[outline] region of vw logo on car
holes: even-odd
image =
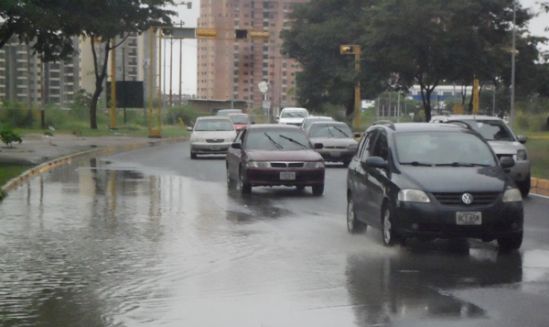
[[[468,193],[464,193],[462,196],[462,202],[467,205],[471,205],[473,202],[474,198],[472,194]]]

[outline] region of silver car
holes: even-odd
[[[322,148],[315,150],[321,154],[325,161],[332,162],[342,162],[346,167],[355,155],[358,146],[357,141],[353,138],[353,134],[348,125],[342,122],[332,121],[313,122],[307,130],[306,133],[312,144],[322,144]]]
[[[431,120],[432,123],[461,123],[466,125],[477,132],[489,143],[493,150],[500,159],[503,157],[510,157],[514,159],[515,165],[510,171],[510,175],[515,181],[524,198],[528,195],[530,190],[531,166],[527,150],[524,144],[528,139],[524,136],[516,136],[504,121],[498,117],[471,115],[451,115],[449,116],[434,116]]]
[[[200,154],[226,154],[229,147],[236,137],[236,132],[233,123],[228,117],[214,116],[208,117],[199,117],[194,125],[190,139],[190,153],[191,159],[195,159]]]

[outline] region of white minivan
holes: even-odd
[[[294,107],[288,107],[282,109],[279,115],[277,120],[279,124],[285,124],[290,125],[301,126],[303,120],[309,116],[308,110],[304,108]]]

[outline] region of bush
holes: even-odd
[[[18,102],[6,102],[1,105],[0,110],[0,121],[5,125],[9,126],[13,128],[29,128],[33,126],[34,118],[32,112],[25,104]]]
[[[8,128],[3,128],[0,132],[0,138],[4,144],[5,144],[9,147],[12,147],[15,142],[20,143],[18,144],[22,143],[22,141],[21,137],[12,130]]]
[[[205,115],[201,112],[200,112],[189,106],[185,106],[181,107],[176,107],[169,109],[164,117],[164,124],[176,124],[181,120],[188,126],[192,126],[198,117]]]

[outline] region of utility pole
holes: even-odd
[[[125,49],[126,51],[126,47],[125,44],[122,48],[122,79],[124,86],[125,90],[124,91],[124,98],[123,102],[124,102],[123,112],[123,116],[124,124],[127,124],[127,112],[126,103],[127,91],[127,87],[125,83],[126,79],[125,78],[125,68],[126,64],[125,60],[126,56]]]
[[[360,45],[353,44],[349,45],[340,45],[340,54],[345,55],[354,55],[355,61],[355,71],[356,75],[355,79],[354,96],[354,105],[353,124],[353,128],[358,131],[361,127],[361,89],[360,78],[361,66],[360,62],[361,58],[361,49]]]
[[[109,114],[110,120],[110,129],[116,129],[116,49],[115,45],[116,43],[116,39],[112,39],[111,62],[110,68],[111,78],[111,98]]]
[[[179,105],[181,106],[183,101],[182,90],[182,46],[183,38],[180,38],[179,41]],[[183,21],[180,22],[180,26],[182,29],[183,25]]]
[[[173,100],[172,83],[173,71],[172,66],[173,68],[173,37],[174,36],[170,35],[170,54],[169,58],[170,62],[169,69],[170,74],[169,75],[169,107],[171,108],[173,105]]]
[[[512,42],[512,54],[511,81],[511,85],[510,108],[510,124],[513,125],[515,118],[515,93],[516,71],[516,51],[517,53],[516,46],[516,1],[514,0],[513,3],[513,19]]]

